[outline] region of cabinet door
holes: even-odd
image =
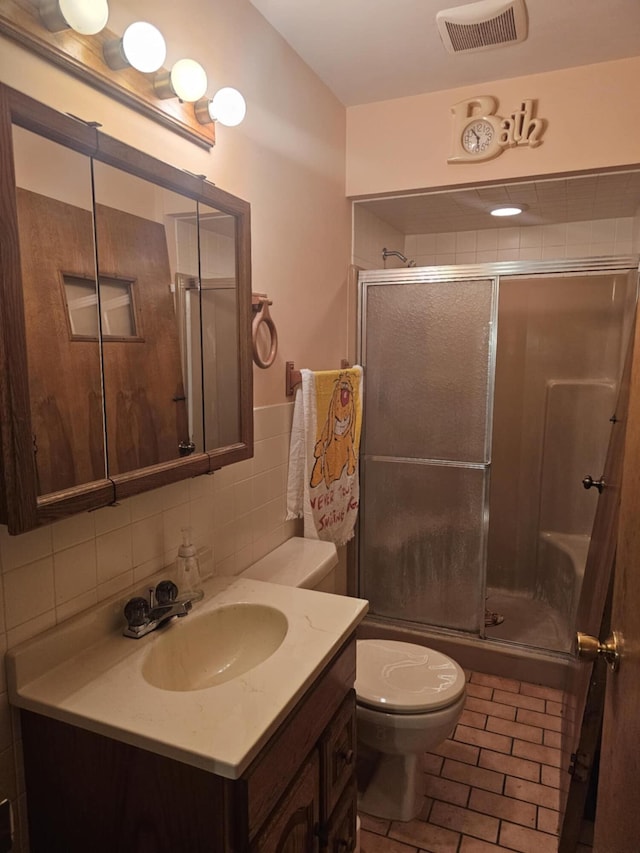
[[[327,828],[326,839],[327,847],[323,853],[350,853],[355,849],[356,841],[357,793],[355,780],[353,777],[348,784],[330,820]]]
[[[320,791],[319,786],[319,760],[317,750],[314,750],[293,780],[282,800],[274,810],[251,847],[252,853],[317,853],[319,848],[318,833]]]
[[[326,821],[333,811],[346,785],[351,778],[355,768],[356,735],[355,730],[355,691],[351,690],[341,707],[326,730],[321,740],[321,747],[323,794],[323,803],[322,820]]]

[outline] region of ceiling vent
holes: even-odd
[[[436,16],[437,25],[444,44],[448,51],[452,53],[479,51],[522,42],[527,36],[527,15],[524,0],[480,0],[473,3],[440,11]]]

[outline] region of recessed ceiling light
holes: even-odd
[[[519,206],[513,205],[508,206],[505,205],[494,208],[490,211],[491,215],[503,217],[504,216],[512,216],[517,215],[522,213],[524,209],[524,206],[520,205]]]

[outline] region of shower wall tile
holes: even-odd
[[[640,210],[635,217],[516,227],[511,226],[473,231],[407,235],[404,239],[403,253],[416,260],[417,266],[486,263],[501,261],[542,260],[631,254],[640,251]],[[381,268],[379,261],[372,268]]]
[[[390,258],[383,264],[382,253],[383,248],[395,250],[405,253],[405,240],[403,235],[360,205],[353,205],[353,263],[365,269],[380,269],[384,267],[389,268],[402,267],[403,263],[398,258]]]

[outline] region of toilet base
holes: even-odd
[[[422,774],[419,770],[417,753],[404,755],[377,753],[375,769],[363,791],[358,792],[358,810],[367,814],[389,820],[410,821],[417,817],[422,807],[423,795],[422,784]]]

